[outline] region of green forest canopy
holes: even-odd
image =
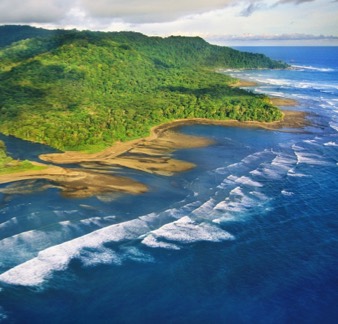
[[[123,141],[145,136],[149,133],[150,127],[176,119],[198,117],[202,118],[271,121],[280,119],[282,115],[278,108],[271,105],[268,98],[233,87],[234,79],[226,75],[214,72],[220,68],[286,68],[284,63],[274,61],[263,55],[240,52],[230,48],[212,45],[197,37],[148,37],[139,33],[129,32],[102,32],[54,30],[50,31],[24,26],[1,26],[0,35],[6,35],[0,43],[0,132],[21,138],[46,144],[62,150],[76,150],[101,149],[117,141]]]

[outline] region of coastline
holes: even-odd
[[[305,118],[307,113],[285,110],[283,121],[273,122],[265,122],[249,121],[241,122],[234,120],[216,120],[197,118],[175,120],[152,128],[149,137],[138,139],[123,143],[119,142],[105,150],[97,153],[70,152],[46,154],[41,155],[40,159],[48,163],[59,164],[78,164],[82,169],[71,169],[43,163],[35,163],[36,165],[45,166],[44,170],[36,170],[0,175],[0,184],[10,183],[25,180],[37,180],[42,179],[51,181],[55,187],[60,188],[64,195],[70,197],[86,197],[105,193],[122,192],[133,194],[139,194],[147,191],[147,186],[132,179],[117,176],[112,174],[113,169],[123,167],[164,176],[170,176],[178,172],[188,171],[196,166],[192,163],[173,159],[169,153],[179,149],[201,147],[211,145],[212,141],[208,139],[179,133],[174,129],[182,126],[196,124],[242,127],[261,128],[269,130],[274,130],[286,128],[290,131],[290,129],[299,129],[310,124]],[[6,192],[3,188],[0,192]]]
[[[148,190],[145,185],[132,179],[118,176],[114,176],[107,174],[101,174],[81,169],[72,169],[32,162],[35,165],[45,166],[44,170],[39,170],[25,171],[12,174],[2,175],[0,177],[0,184],[9,183],[13,183],[24,180],[39,180],[43,179],[53,182],[42,189],[54,187],[60,189],[63,195],[67,197],[82,198],[106,193],[123,192],[131,194],[137,194],[146,192]],[[25,193],[29,190],[24,186],[19,188],[15,185],[0,190],[3,193]]]
[[[240,79],[236,78],[236,82],[231,85],[234,87],[251,87],[258,86],[259,84],[258,82],[246,80],[244,79]]]

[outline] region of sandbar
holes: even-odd
[[[146,192],[148,189],[145,185],[132,179],[108,174],[103,174],[82,169],[76,169],[64,168],[56,166],[48,165],[45,169],[41,170],[25,171],[12,174],[8,174],[0,175],[0,183],[7,183],[16,182],[24,180],[38,180],[42,179],[51,181],[52,185],[47,186],[45,189],[51,187],[56,187],[60,189],[64,196],[81,198],[108,193],[122,192],[132,194],[138,194]],[[20,187],[14,186],[7,188],[1,188],[0,192],[5,193],[27,193],[26,186]],[[37,164],[39,163],[31,162]]]
[[[283,121],[273,122],[261,122],[251,121],[241,122],[234,120],[216,120],[197,118],[175,120],[165,124],[152,128],[151,133],[148,137],[126,142],[119,142],[103,151],[96,153],[70,152],[47,154],[40,155],[40,159],[49,164],[37,164],[47,166],[44,170],[27,171],[0,175],[0,183],[9,183],[24,180],[36,180],[40,179],[49,180],[55,187],[59,188],[66,197],[81,197],[96,196],[104,193],[115,192],[120,192],[132,194],[139,194],[147,191],[147,186],[132,179],[118,176],[119,168],[127,168],[165,176],[170,176],[178,172],[187,171],[195,167],[193,163],[172,158],[171,153],[176,150],[201,147],[211,145],[213,141],[206,138],[179,133],[176,129],[182,126],[194,124],[217,125],[223,126],[261,128],[272,130],[283,129],[299,129],[309,125],[304,112],[286,110],[282,112],[284,116]],[[59,165],[66,164],[78,164],[80,168],[76,169],[57,166],[55,164]],[[2,188],[0,192],[8,192],[8,188]]]

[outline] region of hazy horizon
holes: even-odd
[[[177,3],[165,1],[146,0],[140,1],[132,0],[122,3],[118,0],[98,0],[94,2],[87,0],[28,0],[23,3],[16,0],[2,0],[0,4],[0,24],[20,24],[46,28],[53,28],[106,31],[136,31],[151,36],[167,36],[172,35],[199,36],[214,44],[230,46],[338,46],[338,0],[333,0],[216,0],[183,0]]]

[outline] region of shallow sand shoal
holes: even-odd
[[[268,129],[293,128],[302,128],[310,124],[306,119],[306,113],[303,112],[283,110],[284,117],[282,121],[272,122],[264,122],[250,121],[242,122],[234,120],[214,120],[201,118],[183,119],[177,120],[155,127],[151,131],[151,135],[145,138],[140,139],[127,142],[118,142],[104,151],[97,153],[88,153],[69,151],[62,153],[45,154],[40,155],[40,159],[44,161],[59,164],[83,163],[90,162],[99,162],[113,159],[125,154],[144,154],[154,156],[159,156],[178,149],[198,147],[208,146],[213,142],[205,138],[177,133],[173,129],[181,126],[195,124],[203,124],[227,126],[242,127],[258,127]],[[128,160],[129,168],[130,164]]]
[[[105,150],[97,153],[89,153],[69,151],[62,153],[43,154],[39,156],[41,160],[58,164],[64,164],[90,162],[98,162],[112,159],[127,153],[132,154],[160,155],[160,156],[178,149],[200,147],[211,145],[212,141],[205,138],[186,135],[171,131],[180,121],[175,121],[152,128],[150,136],[143,138],[126,142],[118,142]]]
[[[47,166],[47,168],[40,170],[27,171],[19,172],[14,174],[0,175],[0,183],[7,183],[25,180],[35,180],[44,179],[50,181],[55,184],[48,187],[59,187],[65,196],[74,197],[86,197],[111,192],[123,192],[133,194],[143,193],[147,191],[147,187],[143,184],[129,178],[93,172],[82,169],[72,169],[55,166]],[[5,188],[0,190],[0,192],[7,193],[20,193],[25,191],[25,187],[19,188],[15,186],[14,188]]]
[[[235,87],[253,87],[258,86],[258,82],[246,80],[244,79],[237,79],[237,81],[230,86]]]
[[[45,161],[57,164],[80,164],[85,167],[95,169],[112,166],[113,167],[125,167],[151,173],[165,175],[172,175],[173,173],[187,171],[194,167],[194,164],[183,161],[172,159],[170,155],[171,152],[178,149],[200,147],[207,146],[213,143],[211,140],[200,137],[187,135],[176,132],[172,129],[187,125],[196,124],[216,125],[238,127],[256,127],[273,130],[285,128],[289,129],[298,129],[304,127],[309,124],[305,118],[306,114],[302,112],[292,111],[283,111],[284,117],[283,121],[273,122],[258,122],[254,121],[242,122],[234,120],[222,120],[224,121],[196,118],[190,119],[176,120],[153,128],[149,137],[124,143],[117,143],[111,147],[101,152],[92,154],[79,152],[70,152],[40,155],[40,158]]]
[[[296,100],[288,98],[272,97],[271,96],[270,101],[273,105],[280,106],[295,106],[299,103]]]
[[[41,159],[47,162],[57,164],[79,164],[82,169],[72,169],[42,164],[48,167],[42,170],[27,171],[4,175],[0,175],[0,183],[6,183],[27,180],[45,179],[52,181],[55,187],[60,188],[65,195],[73,197],[85,197],[110,192],[123,192],[135,194],[147,191],[147,187],[143,184],[128,178],[111,175],[112,170],[116,167],[124,167],[151,173],[169,176],[175,173],[192,169],[195,165],[189,162],[173,159],[170,153],[178,149],[200,147],[211,145],[212,141],[205,138],[186,135],[173,130],[184,125],[199,124],[241,127],[255,127],[274,130],[286,128],[289,130],[302,128],[309,125],[304,112],[290,111],[283,111],[284,117],[283,121],[269,123],[265,122],[241,122],[233,120],[226,120],[222,121],[196,118],[192,119],[176,120],[153,128],[149,137],[122,143],[117,143],[111,147],[101,152],[92,154],[80,152],[69,152],[40,155]]]

